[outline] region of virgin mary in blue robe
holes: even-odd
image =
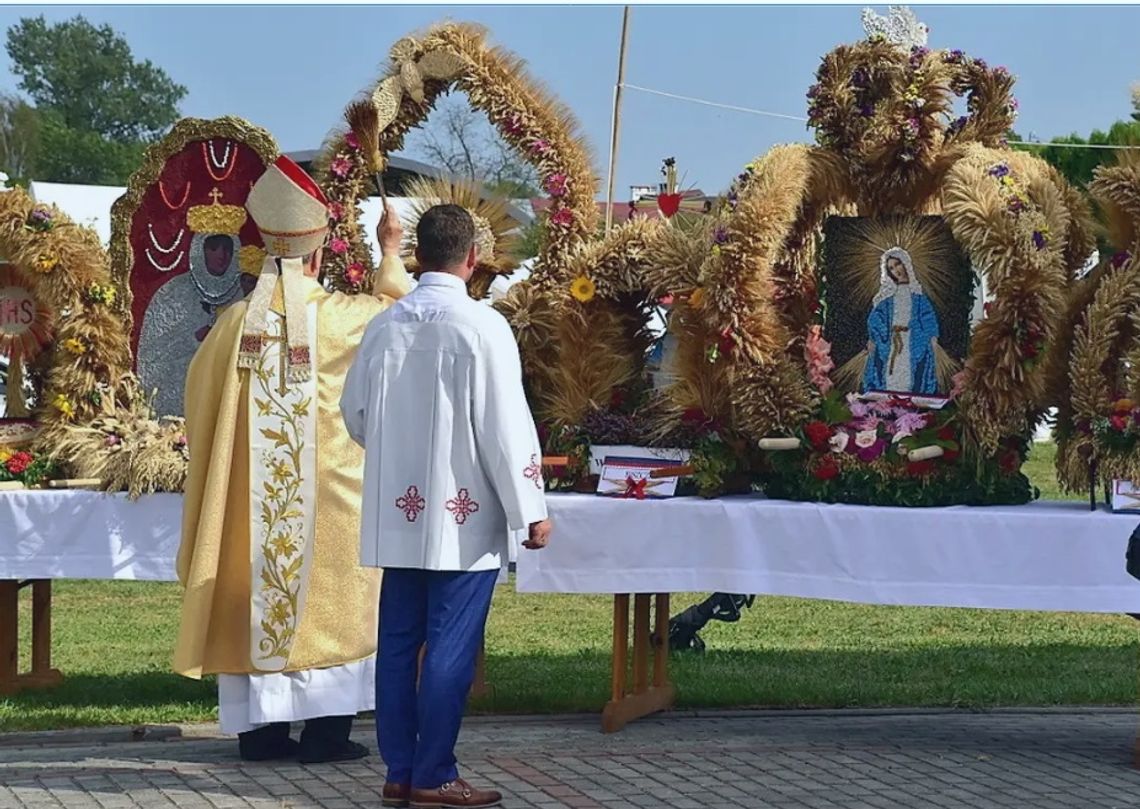
[[[940,334],[937,314],[914,272],[912,260],[905,250],[896,246],[884,252],[880,260],[881,287],[874,299],[867,322],[868,334],[868,356],[863,379],[863,391],[883,391],[932,395],[937,394],[935,344]]]

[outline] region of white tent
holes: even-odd
[[[109,244],[111,227],[110,214],[113,203],[127,190],[123,187],[67,184],[32,181],[29,185],[29,195],[37,202],[56,206],[78,224],[89,226],[95,229],[101,241],[105,246]]]

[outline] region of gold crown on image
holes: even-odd
[[[247,213],[244,206],[224,205],[219,202],[223,194],[216,188],[211,193],[212,203],[208,205],[199,205],[191,207],[187,214],[187,224],[192,232],[200,233],[238,235],[247,218]]]

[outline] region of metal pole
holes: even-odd
[[[605,229],[606,235],[610,232],[613,222],[614,189],[616,178],[616,165],[620,132],[620,120],[621,104],[625,73],[629,23],[631,11],[630,5],[624,6],[620,45],[617,82],[615,86],[608,173],[607,204],[605,222]]]

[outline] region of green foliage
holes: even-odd
[[[538,256],[542,248],[545,236],[545,229],[537,216],[532,222],[521,229],[520,236],[516,248],[516,257],[524,261]]]
[[[48,182],[81,183],[112,185],[124,184],[140,163],[146,144],[142,142],[120,142],[109,140],[94,132],[79,130],[66,126],[54,110],[40,113],[41,127],[41,138],[35,165],[35,176]]]
[[[1116,151],[1110,148],[1077,148],[1043,145],[1017,146],[1013,148],[1033,152],[1058,169],[1069,182],[1078,187],[1085,187],[1091,180],[1096,167],[1113,162]],[[1086,139],[1076,134],[1054,138],[1051,144],[1070,144],[1103,146],[1140,144],[1140,118],[1132,121],[1116,121],[1107,132],[1095,129]],[[1014,134],[1011,140],[1022,140]]]
[[[0,95],[0,169],[9,175],[9,184],[25,183],[31,178],[40,148],[41,130],[40,118],[35,108],[15,96]]]
[[[178,105],[188,91],[148,60],[135,61],[127,42],[108,25],[96,27],[80,16],[50,26],[43,17],[22,19],[7,31],[6,47],[19,87],[34,101],[39,135],[34,164],[29,167],[40,179],[63,182],[124,183],[138,164],[145,146],[157,139],[179,118]],[[14,125],[6,125],[5,137],[15,136]]]

